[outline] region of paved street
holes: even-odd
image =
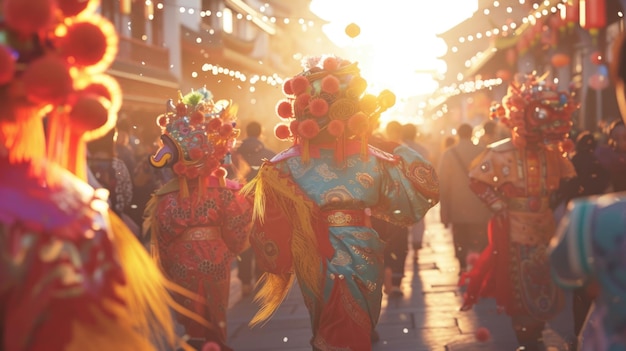
[[[424,240],[424,248],[419,252],[418,263],[414,266],[412,253],[406,260],[407,271],[403,283],[404,298],[383,298],[381,317],[377,328],[381,340],[374,345],[373,350],[411,350],[426,351],[437,350],[458,351],[491,350],[495,351],[515,350],[517,346],[507,315],[497,315],[494,301],[490,300],[481,301],[472,311],[459,312],[462,294],[456,284],[458,277],[458,264],[454,257],[451,233],[439,223],[438,208],[433,208],[426,217],[427,229]],[[236,279],[233,274],[233,301],[229,314],[229,345],[238,351],[299,351],[310,350],[309,341],[311,334],[308,315],[296,285],[274,317],[264,326],[251,329],[246,325],[256,309],[249,296],[241,300]],[[567,350],[563,340],[571,336],[572,326],[571,302],[567,301],[564,310],[559,317],[550,323],[544,332],[544,338],[550,351]],[[490,330],[491,338],[485,342],[477,341],[474,333],[480,326]]]

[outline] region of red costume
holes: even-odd
[[[179,303],[207,319],[210,325],[206,326],[181,314],[179,319],[192,339],[212,341],[220,344],[223,350],[227,350],[226,312],[228,307],[231,263],[234,257],[246,248],[252,212],[251,205],[237,193],[241,186],[225,178],[227,172],[219,166],[228,158],[228,153],[240,131],[234,127],[236,107],[225,101],[212,102],[210,91],[200,89],[182,97],[176,106],[170,105],[170,112],[159,117],[158,122],[163,129],[162,146],[150,160],[151,164],[156,167],[172,166],[176,177],[156,192],[146,209],[147,218],[143,228],[150,228],[152,237],[152,251],[167,277],[183,287],[197,294],[203,300],[199,301],[179,294],[175,297]]]
[[[475,160],[470,170],[470,188],[495,212],[489,223],[489,244],[471,271],[462,275],[460,283],[468,285],[462,310],[469,309],[481,297],[494,297],[500,307],[511,316],[520,343],[530,350],[540,347],[544,322],[554,316],[562,307],[562,293],[552,281],[545,250],[555,231],[555,224],[552,211],[549,205],[549,197],[559,186],[561,181],[574,177],[575,173],[573,166],[563,153],[572,146],[567,136],[571,126],[570,115],[578,107],[567,93],[557,92],[553,86],[533,75],[528,75],[521,81],[512,84],[502,106],[497,105],[492,109],[493,117],[501,117],[503,123],[512,129],[512,137],[490,145],[486,151]]]
[[[108,207],[106,191],[94,189],[87,184],[85,142],[105,133],[114,123],[121,100],[119,88],[112,78],[103,74],[115,55],[117,37],[111,24],[94,13],[98,1],[36,1],[4,0],[1,26],[4,42],[0,46],[0,228],[0,349],[8,351],[79,350],[156,350],[164,346],[178,348],[169,308],[177,308],[165,287],[167,283],[142,246],[124,224]],[[48,134],[46,139],[42,120],[45,114]]]

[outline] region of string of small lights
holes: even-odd
[[[516,30],[520,26],[527,23],[534,25],[551,14],[556,14],[560,12],[567,0],[560,0],[560,3],[552,5],[553,1],[547,0],[543,0],[543,7],[538,3],[532,4],[533,10],[528,15],[516,21],[511,20],[500,26],[496,26],[488,30],[475,33],[459,37],[458,42],[462,44],[485,38],[496,37],[500,35],[506,35]],[[491,13],[491,9],[484,9],[483,14],[487,16]],[[513,8],[509,6],[506,10],[507,13],[513,13]],[[451,48],[451,52],[457,52],[459,48],[455,46]],[[493,4],[494,7],[498,7],[500,3],[496,0]],[[518,0],[521,5],[525,4],[526,0]]]
[[[432,107],[438,108],[432,112],[432,119],[435,120],[444,116],[447,111],[447,104],[444,103],[451,98],[463,94],[472,93],[486,89],[492,89],[500,85],[504,82],[501,78],[493,78],[489,79],[482,79],[470,80],[459,83],[453,83],[447,86],[442,87],[438,89],[436,94],[429,98],[427,104]]]

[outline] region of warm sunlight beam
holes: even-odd
[[[445,72],[445,64],[439,59],[447,50],[445,43],[435,35],[443,32],[467,18],[477,9],[477,0],[445,0],[427,1],[387,0],[383,2],[368,0],[312,0],[310,9],[322,18],[331,22],[323,28],[332,41],[348,51],[350,55],[347,59],[359,61],[363,76],[369,81],[369,91],[376,93],[383,89],[391,89],[397,96],[400,104],[416,96],[432,93],[438,87],[434,77]],[[362,31],[356,38],[350,38],[345,32],[345,27],[351,23],[356,23]]]

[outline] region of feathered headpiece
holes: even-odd
[[[95,13],[99,5],[97,0],[36,0],[31,1],[15,0],[3,0],[0,19],[0,119],[4,141],[12,161],[44,157],[47,149],[48,159],[65,167],[86,180],[85,142],[102,136],[115,125],[117,113],[121,104],[121,94],[119,86],[114,79],[103,73],[113,61],[117,52],[118,37],[112,24]],[[41,120],[45,116],[49,134],[44,138]],[[44,139],[48,141],[47,148],[43,143]]]
[[[545,80],[546,75],[539,77],[534,73],[518,77],[518,81],[512,83],[509,87],[507,95],[503,97],[501,104],[493,103],[489,114],[492,119],[498,119],[506,126],[511,129],[513,142],[518,146],[522,147],[530,143],[542,143],[546,146],[556,145],[565,151],[570,151],[573,146],[572,142],[567,138],[572,126],[571,115],[579,106],[571,92],[558,91],[555,85]]]
[[[367,86],[366,80],[360,76],[360,71],[357,64],[334,56],[326,57],[312,57],[305,60],[303,72],[285,81],[282,92],[288,97],[277,104],[277,114],[283,121],[275,127],[275,136],[282,140],[291,140],[296,144],[302,144],[302,155],[304,162],[308,160],[308,143],[324,142],[329,140],[317,137],[323,133],[337,141],[336,157],[339,162],[343,161],[344,142],[351,139],[362,139],[362,153],[364,157],[368,138],[381,113],[395,104],[395,95],[386,89],[377,96],[365,93]]]
[[[162,146],[150,159],[152,166],[159,168],[167,166],[171,167],[181,183],[181,191],[184,197],[187,192],[187,180],[197,179],[201,180],[208,175],[214,175],[225,185],[226,170],[220,166],[229,163],[230,152],[241,130],[235,128],[238,107],[227,100],[220,100],[214,103],[212,93],[205,88],[190,92],[184,96],[179,92],[179,98],[176,105],[170,99],[167,104],[168,112],[157,117],[157,124],[162,128]]]

